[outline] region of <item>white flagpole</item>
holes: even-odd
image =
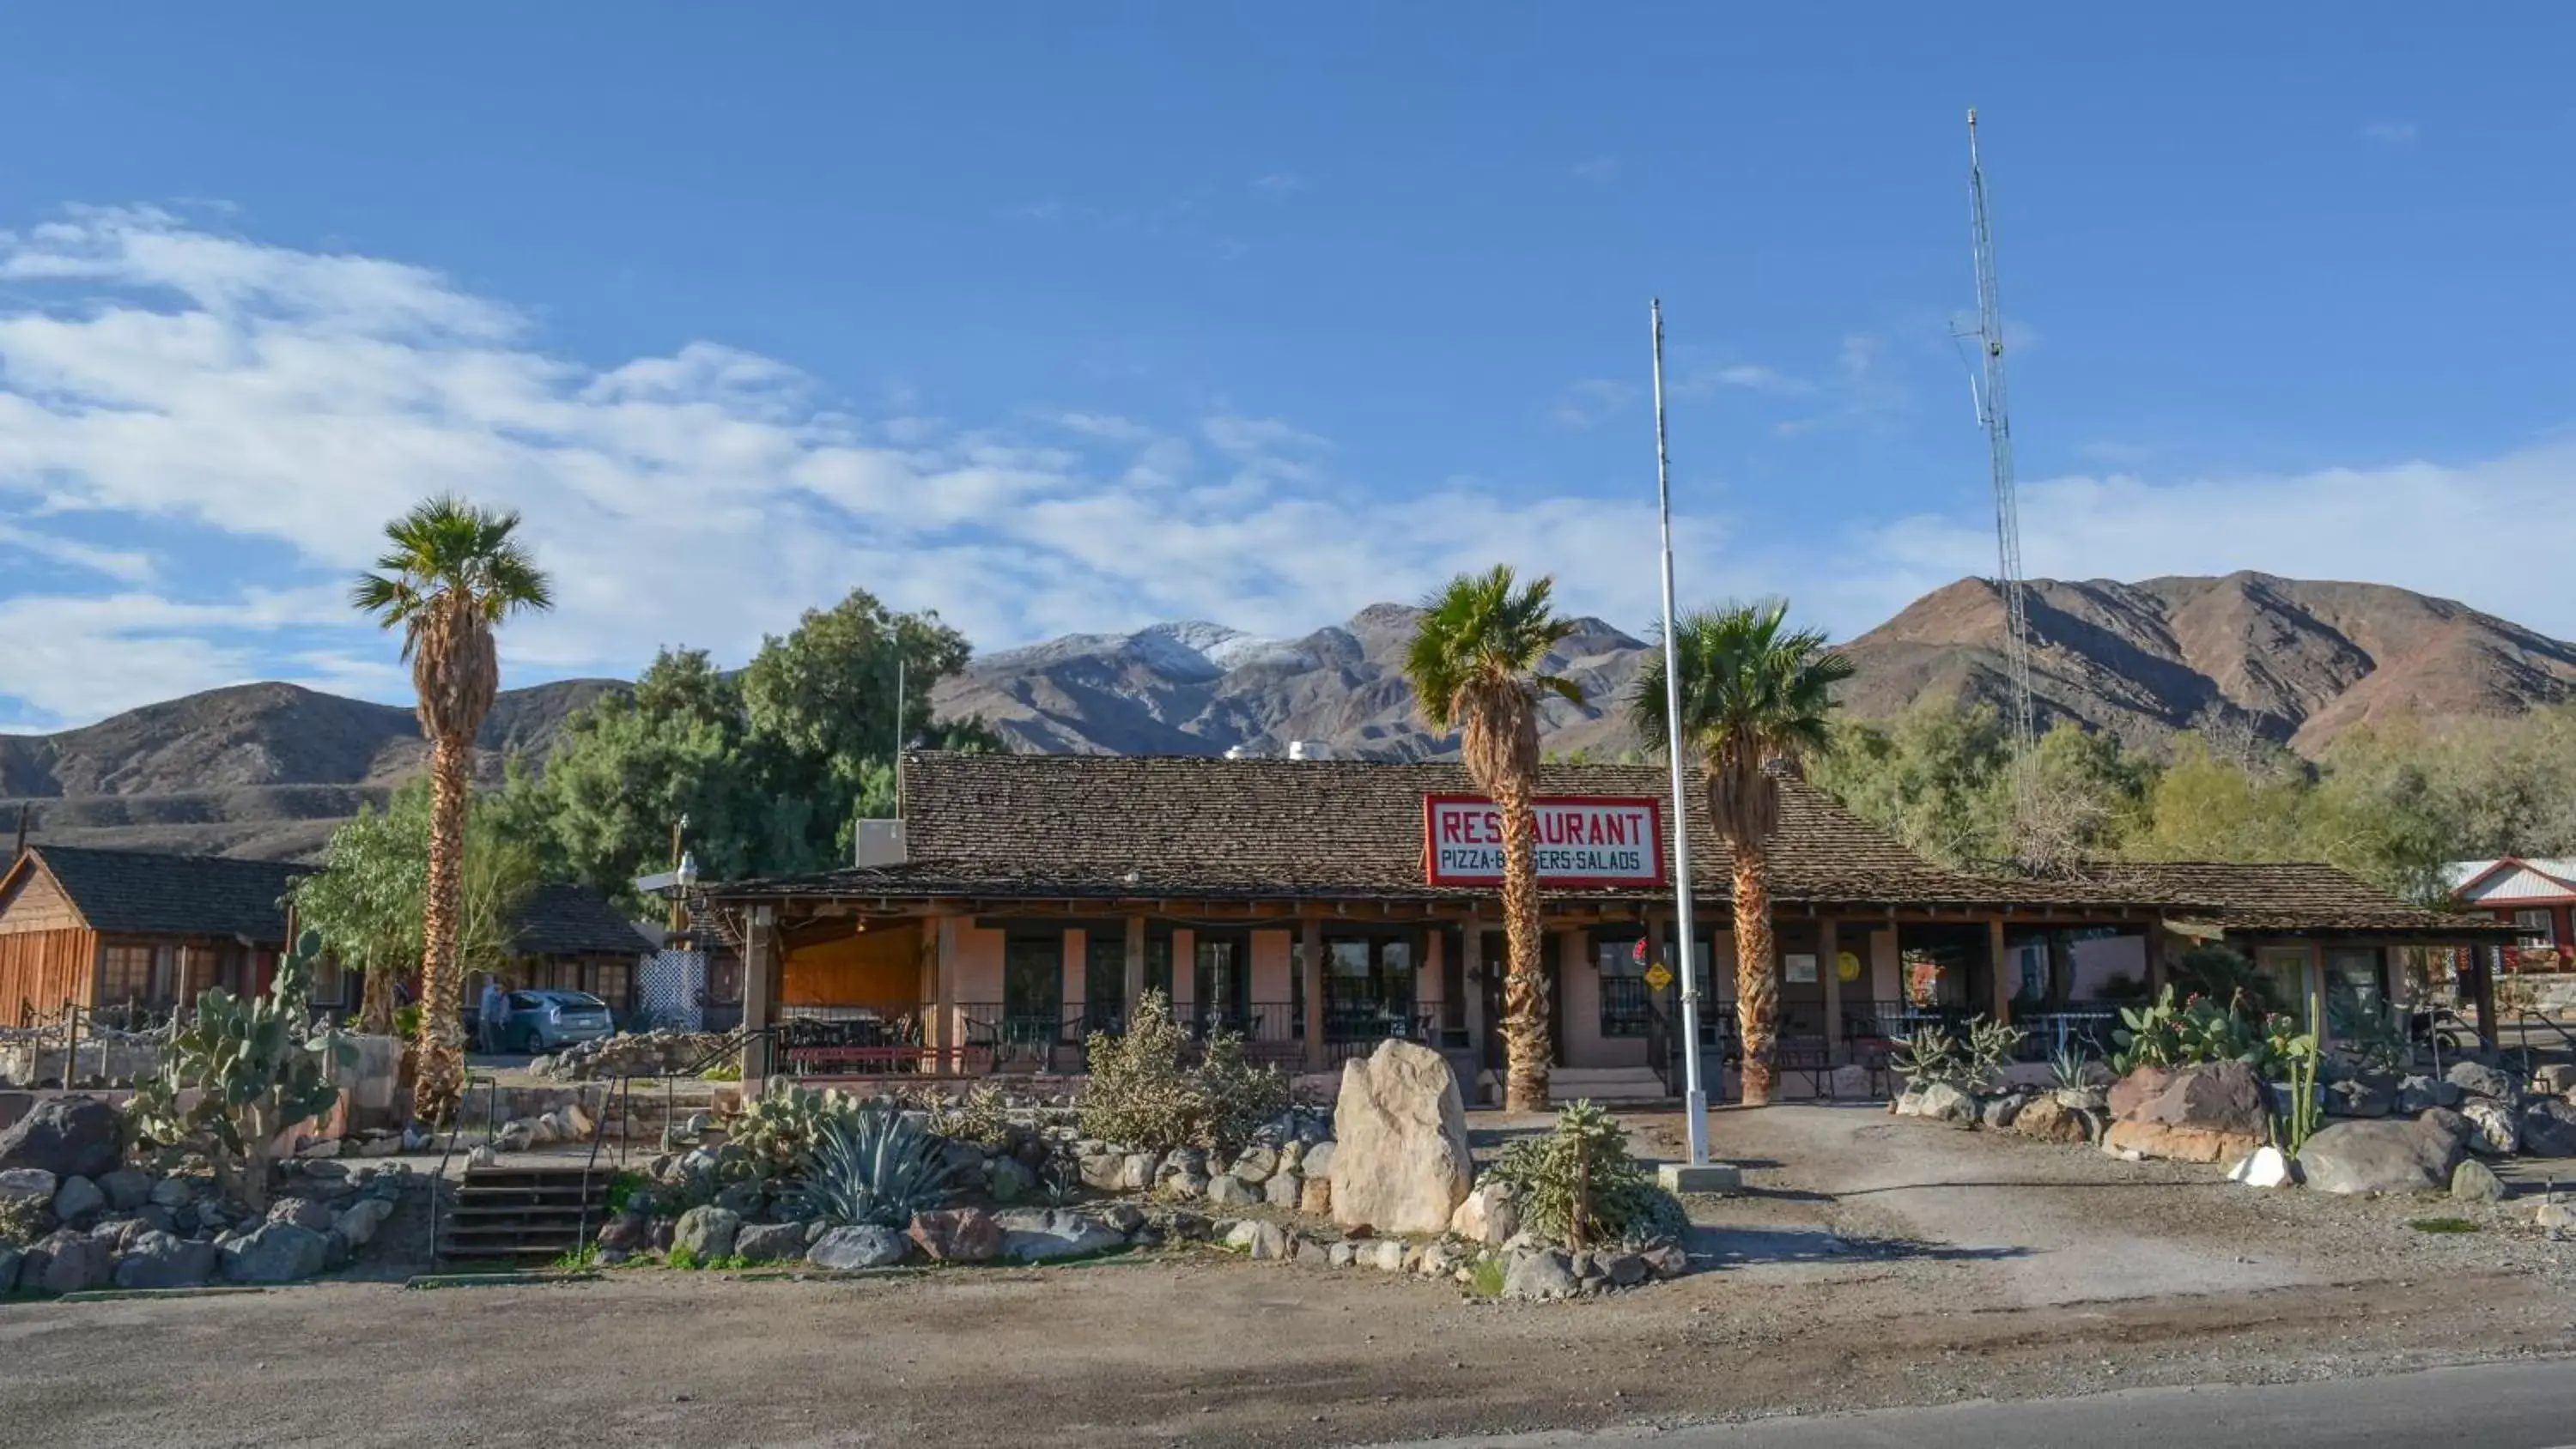
[[[1702,1077],[1689,820],[1677,652],[1674,571],[1663,381],[1660,300],[1650,300],[1661,549],[1662,636],[1673,805],[1671,826],[1685,1066],[1687,1140],[1691,1166],[1708,1164],[1707,1099]]]

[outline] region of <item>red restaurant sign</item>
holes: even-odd
[[[1667,881],[1659,800],[1651,797],[1571,796],[1535,800],[1537,873],[1541,886],[1595,888],[1655,888]],[[1503,836],[1499,808],[1483,797],[1435,795],[1425,797],[1427,883],[1440,886],[1499,886],[1503,875]]]

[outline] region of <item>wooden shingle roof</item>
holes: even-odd
[[[2317,863],[2146,862],[2100,867],[2091,878],[2110,889],[2168,900],[2187,912],[2195,908],[2229,929],[2260,931],[2397,933],[2467,936],[2502,933],[2493,920],[2425,909],[2405,903],[2333,865]]]
[[[513,947],[521,955],[637,955],[651,947],[645,937],[601,895],[579,885],[548,884],[537,887],[515,918]]]
[[[905,759],[907,865],[709,888],[718,899],[832,893],[1001,898],[1429,899],[1491,893],[1425,884],[1422,804],[1426,795],[1474,792],[1463,766],[1441,763],[1038,755],[914,754]],[[1966,874],[1930,864],[1800,780],[1783,780],[1783,821],[1771,851],[1773,894],[1783,904],[2129,905],[2133,898],[2091,883]],[[1548,766],[1541,771],[1541,794],[1668,797],[1669,777],[1657,766]],[[1694,870],[1702,894],[1723,897],[1730,886],[1730,855],[1700,810],[1692,811]],[[1552,889],[1560,898],[1619,899],[1647,891]]]
[[[94,930],[108,934],[239,938],[262,944],[283,945],[286,926],[283,897],[311,867],[255,860],[39,845],[28,850],[34,862],[48,872]]]

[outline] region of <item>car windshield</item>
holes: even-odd
[[[542,999],[566,1010],[579,1011],[606,1011],[606,1003],[594,995],[578,992],[556,991],[540,993]]]

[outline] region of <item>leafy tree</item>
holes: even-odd
[[[1778,1004],[1769,876],[1769,843],[1779,827],[1780,791],[1769,769],[1774,760],[1791,764],[1830,748],[1834,688],[1854,673],[1848,657],[1829,650],[1822,631],[1790,629],[1785,602],[1694,611],[1675,623],[1680,738],[1705,764],[1709,817],[1730,848],[1744,1103],[1767,1106],[1774,1091]],[[1632,705],[1635,728],[1648,741],[1666,741],[1672,721],[1661,653],[1649,656]]]
[[[1536,875],[1534,794],[1539,760],[1538,709],[1542,696],[1551,694],[1580,703],[1582,691],[1572,681],[1544,672],[1548,656],[1575,625],[1552,611],[1552,579],[1542,577],[1523,585],[1505,564],[1481,574],[1462,574],[1424,601],[1424,616],[1408,649],[1405,668],[1431,728],[1460,732],[1464,764],[1472,780],[1498,807],[1504,834],[1503,911],[1508,941],[1502,1028],[1506,1046],[1506,1106],[1513,1111],[1545,1111],[1550,1077],[1549,998]]]
[[[825,869],[846,859],[858,817],[891,814],[895,801],[895,751],[933,731],[930,690],[937,681],[962,669],[972,655],[969,641],[932,614],[896,614],[864,590],[856,590],[831,610],[809,610],[789,635],[768,637],[739,680],[749,728],[748,743],[765,795],[777,805],[774,869]],[[901,720],[896,719],[898,661],[904,685]]]
[[[392,1030],[397,986],[422,959],[432,807],[429,781],[420,778],[397,790],[382,812],[363,806],[358,817],[333,831],[320,871],[301,879],[293,891],[299,922],[317,934],[339,963],[365,972],[360,1028],[377,1034]],[[500,795],[476,797],[469,810],[458,912],[460,973],[498,972],[515,957],[515,924],[541,875],[536,850],[511,826]]]
[[[551,608],[551,584],[515,535],[519,514],[478,509],[451,495],[430,499],[386,526],[389,549],[353,584],[351,603],[389,629],[403,630],[402,657],[412,665],[422,731],[431,741],[432,818],[424,911],[423,1003],[414,1114],[437,1124],[452,1120],[462,1089],[464,1065],[458,951],[465,826],[473,745],[500,685],[495,627],[514,614]]]

